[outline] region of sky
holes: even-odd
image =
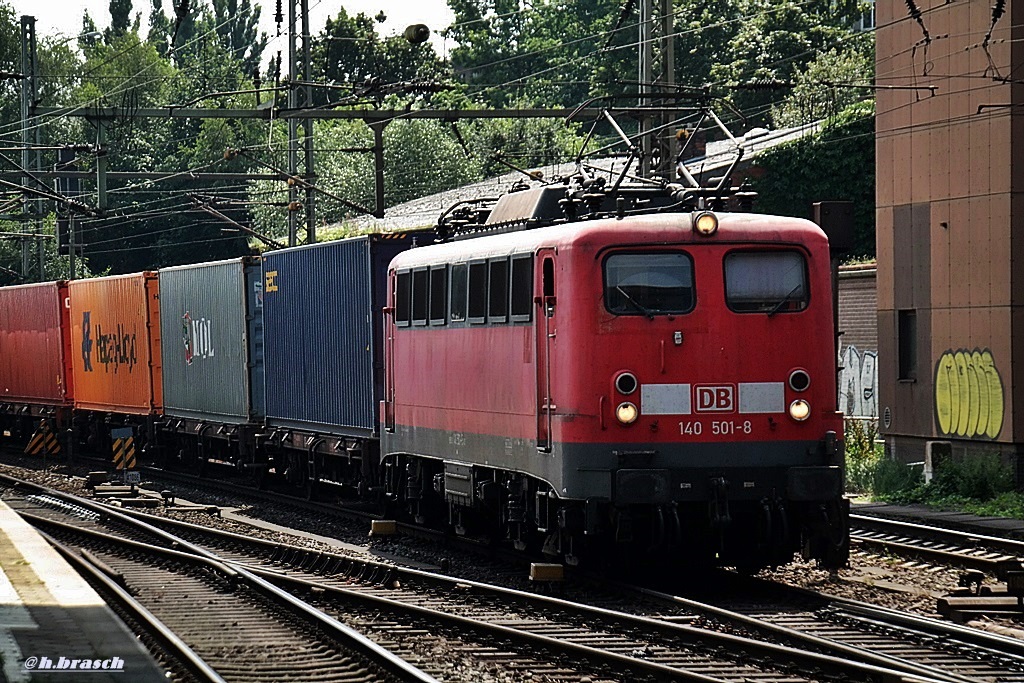
[[[453,21],[453,15],[445,0],[309,0],[311,34],[319,33],[329,16],[336,16],[339,8],[343,6],[349,14],[365,13],[373,18],[382,9],[389,19],[377,31],[383,36],[401,33],[408,24],[425,23],[432,31],[431,40],[439,54],[446,55],[446,46],[439,33]],[[109,25],[109,0],[5,0],[14,7],[17,16],[28,15],[35,16],[37,39],[56,34],[74,36],[80,34],[83,11],[87,10],[101,30]],[[276,35],[276,26],[274,19],[276,0],[252,0],[262,8],[260,26],[273,40]],[[141,12],[143,28],[147,27],[151,0],[133,0],[133,16]],[[165,15],[174,16],[170,0],[163,0]],[[286,29],[288,5],[284,0],[283,7]],[[281,49],[287,50],[287,39],[282,35]]]

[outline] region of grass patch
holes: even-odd
[[[863,494],[870,494],[874,491],[873,482],[874,472],[878,466],[879,461],[885,457],[881,444],[876,443],[877,428],[873,421],[867,421],[855,419],[846,419],[845,424],[845,433],[847,490],[852,493]]]
[[[872,499],[898,504],[922,504],[943,509],[957,510],[984,516],[1001,516],[1024,519],[1024,493],[1015,490],[1013,473],[997,453],[976,453],[963,458],[947,457],[934,464],[933,479],[926,485],[921,467],[907,465],[886,457],[882,445],[875,442],[877,431],[872,423],[859,420],[846,420],[846,435],[847,488],[850,493],[866,495]]]

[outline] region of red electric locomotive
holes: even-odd
[[[586,555],[663,556],[750,568],[787,563],[798,550],[832,568],[846,564],[848,502],[844,499],[842,417],[837,411],[831,262],[827,237],[816,224],[797,218],[684,209],[713,202],[675,186],[654,187],[623,201],[621,192],[594,201],[598,186],[575,189],[569,183],[526,190],[503,197],[490,213],[470,210],[462,217],[487,216],[472,238],[410,250],[397,256],[389,266],[390,304],[385,320],[387,378],[381,418],[388,493],[418,518],[451,522],[461,532],[489,530],[509,537],[521,548],[533,543],[571,563]],[[591,207],[586,220],[574,220],[567,208],[575,199]]]

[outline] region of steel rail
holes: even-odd
[[[372,641],[362,634],[303,602],[277,587],[243,569],[236,569],[242,578],[251,586],[306,616],[334,636],[403,681],[423,683],[439,683],[434,678]],[[217,556],[203,548],[179,538],[147,523],[133,518],[108,506],[39,485],[30,483],[0,473],[0,480],[27,487],[58,499],[69,500],[80,506],[144,531],[162,540],[173,548],[184,548],[186,554],[203,558],[214,566],[223,564]],[[89,531],[75,528],[82,533]]]
[[[159,517],[138,511],[129,511],[128,514],[153,524],[162,524],[174,529],[207,535],[229,543],[245,544],[268,551],[273,560],[301,568],[322,566],[332,561],[357,563],[362,573],[370,573],[391,580],[395,578],[416,579],[442,586],[471,588],[479,594],[486,592],[510,599],[537,604],[594,619],[614,620],[630,627],[672,638],[693,640],[723,637],[720,644],[731,651],[741,648],[759,650],[762,655],[800,661],[807,666],[844,672],[849,670],[851,661],[858,663],[862,672],[886,680],[906,680],[905,676],[950,683],[968,683],[970,679],[934,670],[924,673],[921,667],[901,660],[828,640],[785,627],[767,624],[751,617],[694,601],[687,601],[686,606],[698,612],[712,613],[724,619],[743,623],[751,629],[806,646],[809,650],[796,650],[790,647],[748,639],[731,640],[737,636],[710,632],[705,629],[583,604],[545,595],[541,595],[464,579],[458,579],[418,569],[398,567],[367,559],[355,560],[330,553],[315,551],[192,524],[184,521]],[[356,599],[375,599],[357,591],[345,590],[343,594]],[[267,578],[277,581],[279,575],[268,571]],[[810,649],[819,649],[827,653],[809,652]]]
[[[1024,557],[1024,541],[929,525],[903,521],[869,515],[851,514],[849,517],[851,524],[862,529],[890,533],[898,532],[913,538],[924,538],[938,542],[956,543],[971,548],[982,547],[995,551],[1006,553],[1014,557]]]
[[[224,679],[177,635],[121,586],[110,575],[109,570],[99,566],[83,552],[80,555],[44,532],[39,533],[81,574],[100,589],[109,601],[113,602],[146,630],[175,661],[198,680],[210,683],[227,683]]]

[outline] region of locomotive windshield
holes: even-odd
[[[800,311],[807,307],[809,297],[806,276],[806,267],[803,255],[792,251],[770,251],[766,252],[733,252],[724,257],[726,301],[730,309],[736,312],[765,312],[771,315],[780,312]]]
[[[680,252],[619,253],[609,256],[605,262],[605,303],[608,310],[616,315],[644,315],[651,317],[657,314],[684,313],[692,310],[694,303],[693,270],[692,261],[688,255]]]

